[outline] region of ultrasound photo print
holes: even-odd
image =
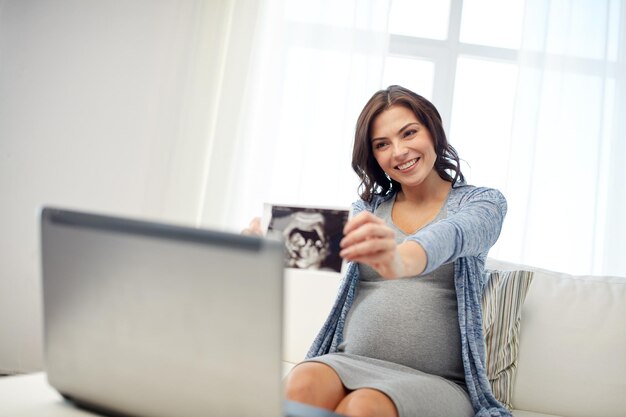
[[[341,272],[342,268],[342,259],[339,255],[340,249],[339,243],[343,237],[343,229],[349,217],[349,210],[311,208],[273,205],[271,209],[271,216],[269,221],[267,234],[282,237],[285,243],[286,253],[285,266],[289,268],[323,270]]]

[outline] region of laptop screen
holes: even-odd
[[[179,415],[276,416],[281,414],[281,370],[283,279],[283,243],[261,238],[46,207],[41,214],[41,242],[44,313],[45,366],[50,383],[64,395],[84,403],[123,414],[151,417]]]

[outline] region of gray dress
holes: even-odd
[[[372,388],[385,393],[394,403],[400,417],[436,417],[475,416],[465,387],[456,297],[454,283],[454,264],[450,263],[442,266],[428,275],[391,280],[383,280],[379,274],[368,266],[360,265],[360,278],[354,303],[347,317],[344,333],[344,341],[339,347],[339,352],[316,357],[308,361],[324,363],[334,369],[347,389]],[[394,198],[378,206],[374,214],[386,221],[396,232],[396,239],[399,244],[408,236],[394,225],[391,216]],[[445,205],[434,222],[446,217]]]

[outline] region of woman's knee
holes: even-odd
[[[341,401],[336,410],[337,412],[350,417],[398,417],[396,408],[392,400],[385,394],[377,390],[364,388],[353,391]]]
[[[340,379],[333,369],[324,364],[315,362],[307,362],[298,365],[290,372],[285,381],[285,394],[286,398],[291,400],[319,406],[326,408],[334,408],[347,393]]]
[[[317,384],[316,382],[318,371],[316,366],[310,366],[312,365],[317,365],[313,363],[303,363],[293,368],[286,378],[285,387],[286,395],[288,399],[297,400],[301,397],[308,395],[315,390]]]

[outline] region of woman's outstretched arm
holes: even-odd
[[[394,231],[381,219],[369,212],[365,211],[353,217],[346,225],[344,229],[344,238],[341,243],[342,250],[339,254],[349,261],[358,262],[368,265],[377,271],[383,278],[390,279],[419,275],[424,271],[427,261],[426,253],[419,243],[412,241],[408,241],[401,244],[396,244]]]

